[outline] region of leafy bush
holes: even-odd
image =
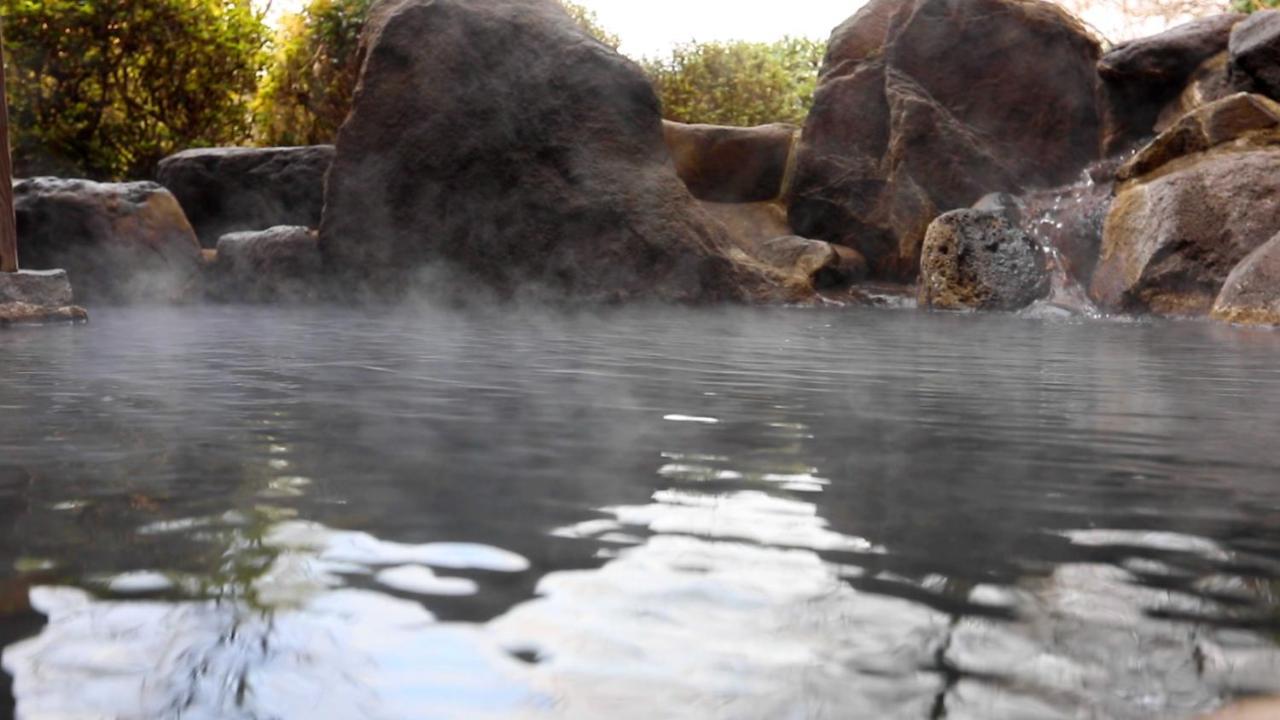
[[[254,104],[256,141],[268,145],[307,145],[333,142],[349,111],[360,71],[358,53],[359,41],[373,0],[312,0],[300,13],[284,18],[276,38],[274,55]],[[563,2],[566,9],[590,34],[616,50],[619,39],[602,28],[594,12],[572,2]]]
[[[825,43],[799,38],[786,38],[773,43],[743,42],[723,42],[682,45],[674,49],[669,58],[645,61],[644,66],[654,83],[663,104],[666,118],[681,122],[732,125],[754,125],[772,122],[802,123],[808,114],[825,48]]]
[[[1232,0],[1231,5],[1232,9],[1238,12],[1253,12],[1266,9],[1280,8],[1280,0]]]
[[[248,104],[257,82],[268,31],[249,0],[0,0],[0,13],[3,17],[16,168],[20,174],[78,175],[101,179],[151,176],[158,160],[180,148],[241,142],[250,135]]]

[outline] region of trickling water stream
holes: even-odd
[[[1205,324],[1139,324],[840,310],[624,310],[568,315],[418,311],[379,316],[329,309],[100,309],[89,327],[14,331],[0,339],[0,516],[4,661],[22,717],[264,717],[1189,718],[1243,695],[1280,692],[1280,413],[1280,335]]]

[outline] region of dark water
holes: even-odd
[[[568,316],[424,311],[375,316],[341,310],[186,309],[97,311],[91,326],[0,333],[0,635],[20,717],[213,718],[1190,718],[1239,697],[1280,692],[1280,335],[1201,324],[1122,324],[839,310],[616,311]]]

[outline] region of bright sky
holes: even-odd
[[[834,27],[856,11],[866,0],[789,0],[785,2],[745,3],[741,0],[576,0],[581,4],[595,11],[604,27],[622,38],[622,52],[634,57],[664,55],[675,45],[690,40],[706,41],[735,39],[769,41],[788,35],[826,39]],[[1084,13],[1084,19],[1107,36],[1116,40],[1140,34],[1117,9],[1124,0],[1065,0],[1064,4],[1089,7]],[[306,0],[270,0],[273,15],[299,9]],[[1142,33],[1159,31],[1163,24],[1157,21],[1143,24]],[[265,6],[269,0],[256,0]]]

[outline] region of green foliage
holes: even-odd
[[[3,18],[16,169],[22,174],[52,173],[100,178],[150,177],[158,160],[176,150],[193,146],[236,143],[249,137],[248,103],[256,83],[268,30],[249,0],[0,0],[0,14]]]
[[[772,122],[802,123],[811,106],[825,47],[824,43],[800,38],[786,38],[773,43],[743,42],[721,42],[678,46],[667,59],[645,61],[644,66],[654,83],[668,119],[681,122],[748,126]]]
[[[254,115],[257,141],[268,145],[306,145],[332,142],[349,110],[359,74],[359,40],[373,0],[312,0],[301,13],[284,18],[275,41],[273,58],[254,103]]]
[[[1232,0],[1231,5],[1231,9],[1237,12],[1244,12],[1249,13],[1266,9],[1280,8],[1280,0]]]
[[[359,42],[373,0],[312,0],[299,14],[284,18],[274,43],[274,55],[254,103],[255,139],[265,145],[301,145],[333,142],[349,111],[359,74]],[[620,39],[602,28],[595,13],[579,4],[561,0],[567,11],[592,35],[610,47],[617,48]]]
[[[559,0],[565,9],[578,23],[590,35],[616,51],[620,45],[619,37],[605,29],[600,23],[597,14],[593,11],[570,0]]]

